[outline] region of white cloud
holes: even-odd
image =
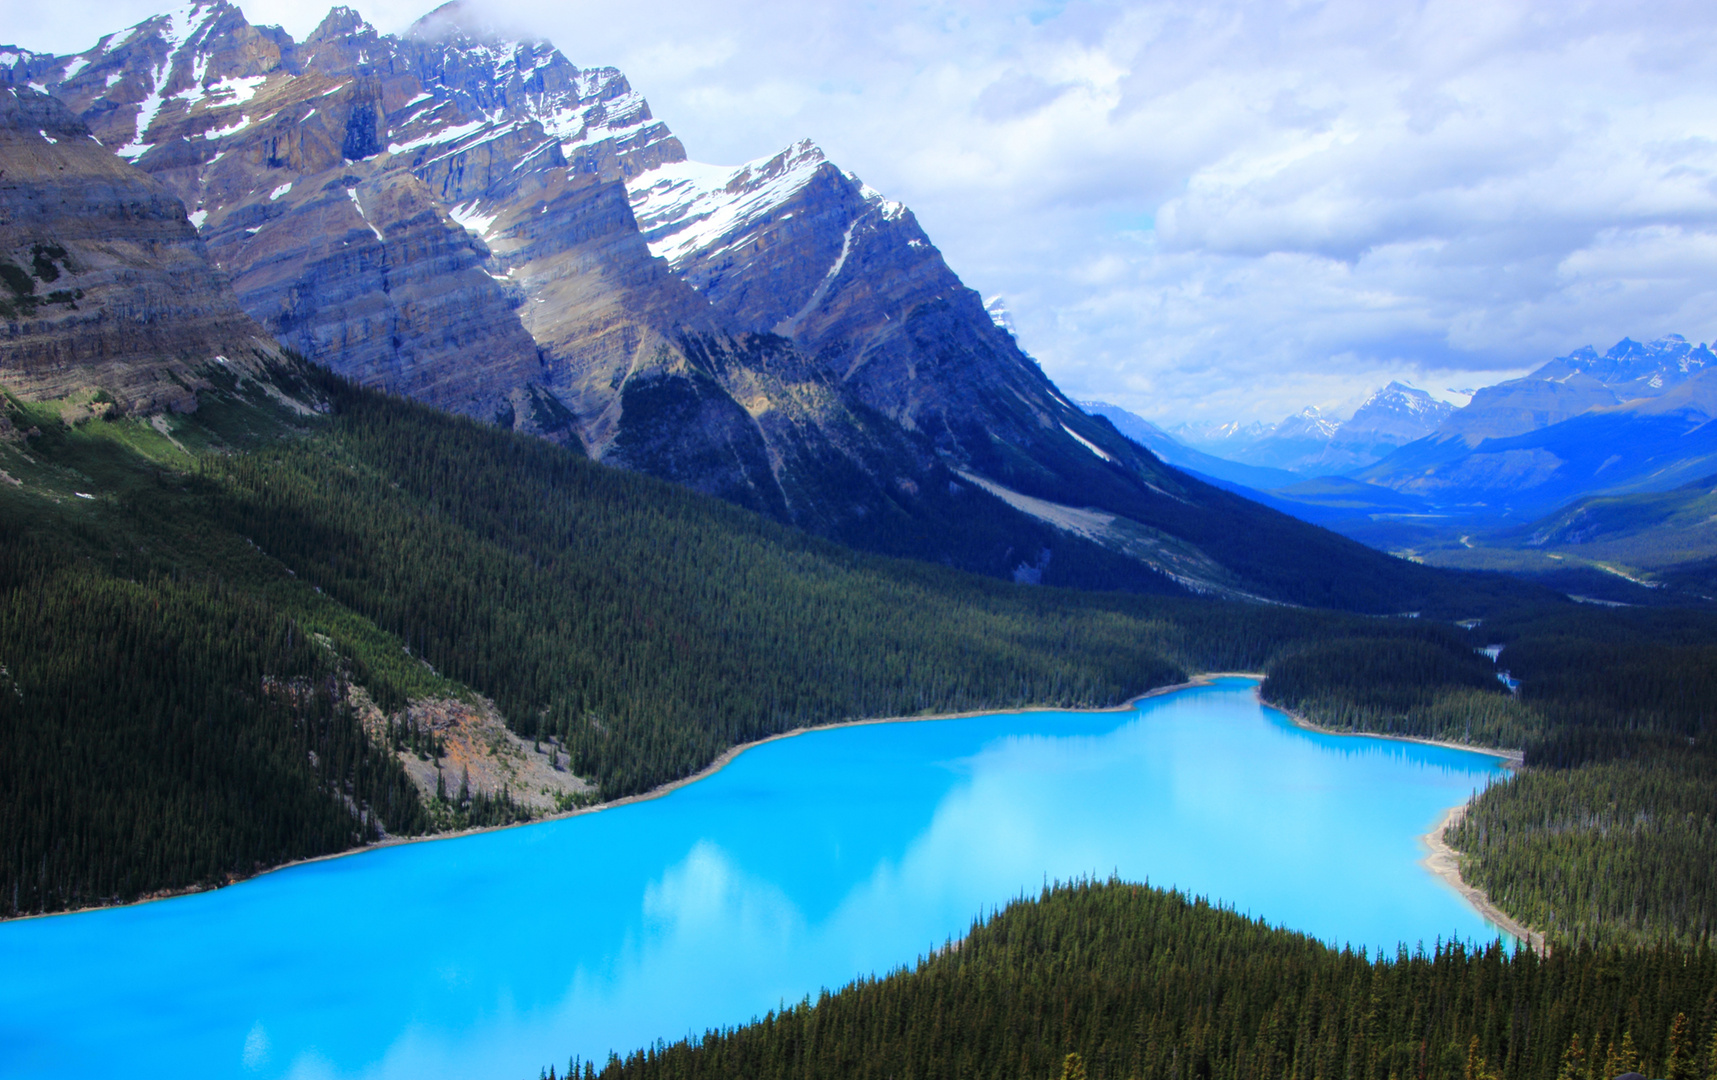
[[[911,207],[969,285],[1007,299],[1025,344],[1072,396],[1114,399],[1156,418],[1280,416],[1309,403],[1345,400],[1395,376],[1435,389],[1489,383],[1583,344],[1679,332],[1700,340],[1717,332],[1717,30],[1717,11],[1698,3],[1555,5],[1532,2],[1114,3],[1041,0],[772,0],[733,6],[698,0],[492,0],[492,14],[550,37],[579,65],[619,65],[700,161],[743,162],[809,135],[839,164]],[[93,0],[70,9],[0,0],[16,44],[64,51],[87,44],[87,25],[124,26],[159,6],[149,0]],[[243,4],[254,22],[280,21],[300,37],[318,18],[283,0]],[[386,0],[359,6],[383,30],[402,29],[426,4]]]

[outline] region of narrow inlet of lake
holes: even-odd
[[[831,729],[757,746],[714,775],[658,799],[574,818],[438,842],[397,846],[284,870],[227,889],[133,907],[0,924],[0,1076],[59,1077],[92,1065],[144,1076],[526,1078],[574,1053],[593,1059],[749,1018],[864,974],[886,972],[965,932],[975,917],[1057,879],[1113,875],[1194,893],[1334,943],[1377,948],[1497,934],[1461,897],[1422,866],[1422,838],[1444,811],[1503,774],[1496,757],[1434,746],[1305,732],[1256,700],[1254,682],[1236,678],[1147,700],[1124,713],[1039,712]]]

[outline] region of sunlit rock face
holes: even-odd
[[[301,45],[275,29],[250,27],[235,7],[219,2],[188,6],[103,39],[87,53],[67,59],[50,89],[90,120],[99,139],[180,196],[249,313],[288,346],[351,377],[471,415],[514,423],[528,408],[541,363],[535,343],[514,314],[522,298],[484,270],[489,255],[479,239],[450,215],[444,195],[478,185],[496,156],[545,151],[549,166],[565,166],[557,145],[540,129],[507,118],[467,117],[458,101],[476,109],[510,87],[493,72],[446,62],[449,44],[381,36],[348,9],[335,9]],[[426,93],[424,77],[452,67],[461,80],[437,96]]]
[[[277,347],[242,309],[222,274],[214,268],[181,203],[165,186],[138,172],[96,142],[87,126],[58,101],[26,84],[0,87],[0,289],[0,379],[11,392],[35,399],[101,395],[98,405],[130,413],[193,409],[212,369],[252,374],[278,355]]]

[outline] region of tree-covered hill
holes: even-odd
[[[1635,1069],[1670,1080],[1708,1080],[1717,1067],[1717,951],[1572,947],[1549,955],[1446,943],[1429,952],[1371,956],[1327,947],[1306,937],[1162,890],[1110,881],[1057,887],[976,922],[967,938],[906,970],[861,980],[743,1026],[611,1058],[603,1067],[571,1065],[588,1080],[956,1080],[963,1077],[1082,1080],[1604,1080]]]

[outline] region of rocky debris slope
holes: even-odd
[[[494,704],[487,699],[423,698],[414,700],[393,715],[384,714],[363,689],[354,687],[350,696],[360,721],[375,746],[389,746],[426,802],[438,796],[465,803],[469,795],[509,798],[514,804],[537,814],[555,813],[596,800],[597,788],[570,771],[566,749],[554,737],[529,743],[508,728]],[[410,730],[437,753],[411,749],[399,732]]]
[[[95,142],[88,127],[60,102],[25,83],[0,86],[0,383],[27,399],[93,397],[96,406],[133,413],[194,409],[210,367],[252,372],[279,356],[278,348],[239,305],[224,276],[214,268],[180,201],[163,185],[136,170]]]

